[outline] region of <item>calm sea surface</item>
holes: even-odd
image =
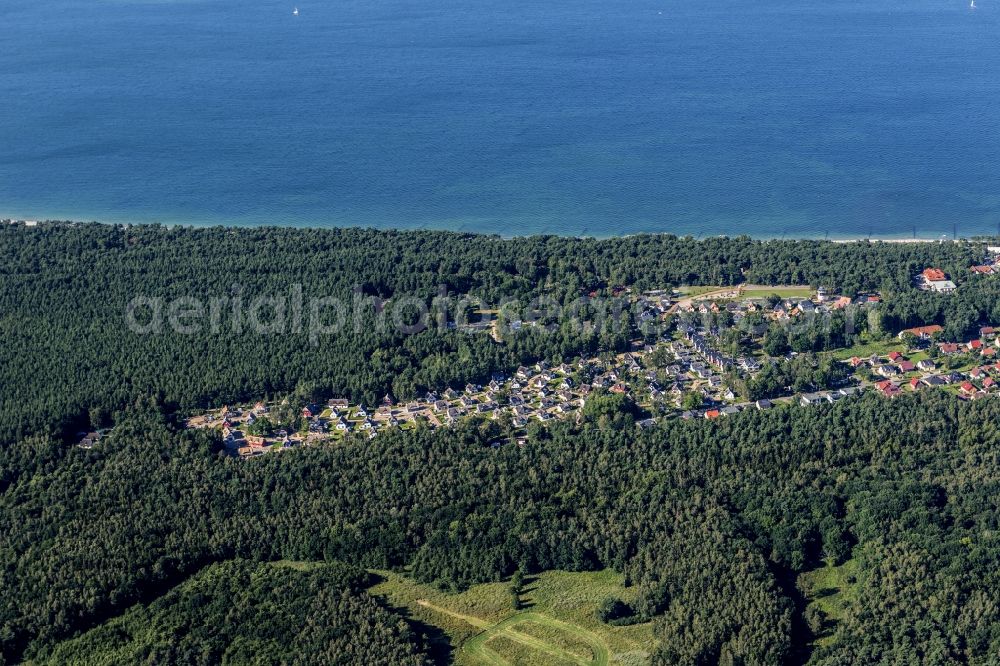
[[[607,235],[654,231],[711,235],[850,237],[996,233],[1000,227],[1000,0],[910,0],[504,0],[202,0],[0,0],[0,217],[97,219],[108,221],[438,228],[513,234]]]

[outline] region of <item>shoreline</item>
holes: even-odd
[[[332,224],[328,225],[313,225],[260,223],[132,221],[38,218],[23,218],[16,216],[0,215],[0,224],[23,224],[27,226],[36,226],[40,224],[60,224],[64,225],[97,224],[112,226],[162,226],[168,228],[208,229],[215,228],[238,229],[263,229],[267,228],[313,230],[364,230],[390,233],[437,232],[499,238],[506,241],[511,240],[547,236],[585,240],[605,240],[643,236],[673,236],[679,238],[693,238],[701,243],[718,237],[733,239],[745,236],[755,241],[822,241],[841,244],[865,242],[874,243],[902,243],[984,242],[997,237],[986,234],[960,235],[943,234],[934,238],[894,236],[859,236],[829,237],[828,233],[822,236],[757,235],[748,233],[695,235],[666,230],[660,231],[647,231],[600,235],[582,235],[547,232],[507,235],[494,232],[450,228],[446,226],[403,227],[399,226],[349,225]]]

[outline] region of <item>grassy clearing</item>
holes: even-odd
[[[324,562],[303,561],[291,560],[281,560],[270,563],[271,566],[278,568],[285,568],[297,571],[310,571],[325,566]]]
[[[856,579],[858,567],[856,560],[850,560],[839,566],[827,566],[801,574],[798,580],[798,586],[809,601],[807,606],[818,608],[822,613],[825,620],[824,629],[816,642],[821,645],[829,641],[836,626],[843,618],[846,611],[856,599],[857,588]]]
[[[477,664],[645,664],[655,646],[650,624],[615,628],[596,620],[595,609],[605,598],[613,596],[629,602],[635,599],[636,590],[623,588],[621,576],[610,571],[579,573],[552,571],[526,578],[521,600],[524,609],[516,612],[512,607],[508,583],[483,584],[457,594],[447,593],[389,572],[378,572],[385,580],[371,589],[372,593],[383,597],[394,607],[405,609],[418,621],[441,628],[451,642],[456,663],[471,666]]]
[[[766,298],[772,295],[776,295],[782,298],[799,298],[808,299],[815,295],[815,290],[807,286],[786,286],[773,288],[763,287],[743,290],[742,294],[742,298]]]
[[[609,662],[609,651],[603,640],[595,634],[574,624],[563,622],[541,614],[528,611],[517,613],[500,622],[487,627],[462,645],[462,653],[479,663],[538,664],[566,663],[581,666],[606,666]],[[479,625],[479,619],[463,617],[464,621]],[[448,610],[436,606],[437,612],[451,615]],[[535,628],[532,632],[523,631],[528,626]],[[573,650],[566,650],[565,645],[571,645]]]
[[[565,652],[582,659],[590,660],[594,659],[594,650],[588,641],[580,639],[578,636],[566,633],[559,628],[529,620],[516,625],[516,631],[521,634],[536,638],[555,646]]]
[[[719,290],[725,288],[720,286],[679,286],[677,291],[687,297],[693,297]]]
[[[869,341],[860,343],[851,347],[830,352],[830,355],[837,359],[845,360],[856,356],[862,358],[866,358],[876,354],[883,357],[892,351],[898,351],[905,354],[906,350],[906,345],[897,340],[890,340],[888,341]]]

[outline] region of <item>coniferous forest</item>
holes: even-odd
[[[565,303],[584,293],[741,283],[823,285],[847,294],[879,291],[885,301],[874,324],[890,335],[909,325],[939,323],[955,338],[1000,320],[1000,289],[993,280],[967,275],[984,250],[976,243],[906,244],[637,237],[603,240],[544,237],[508,240],[445,233],[266,229],[183,229],[53,224],[0,230],[0,663],[434,663],[425,628],[367,592],[372,569],[395,570],[448,591],[552,569],[620,571],[638,600],[614,613],[652,624],[658,664],[993,664],[1000,660],[1000,400],[965,402],[943,392],[912,393],[890,400],[866,393],[831,405],[746,412],[715,422],[668,419],[642,430],[610,401],[576,421],[531,428],[527,442],[498,445],[495,424],[468,422],[453,428],[402,430],[245,461],[226,456],[215,434],[182,429],[181,414],[229,402],[284,395],[303,400],[335,393],[374,404],[386,391],[401,398],[481,379],[528,362],[626,348],[635,331],[613,327],[586,331],[557,326],[500,341],[449,329],[408,333],[364,324],[312,341],[304,330],[135,333],[122,320],[134,297],[207,298],[284,292],[295,283],[310,295],[432,298],[441,291],[478,296],[487,303],[544,296]],[[815,621],[796,581],[804,572],[849,561],[854,565],[851,600],[835,628]],[[958,292],[944,296],[915,290],[911,278],[929,265],[962,277]],[[112,427],[92,450],[72,445],[76,431]]]

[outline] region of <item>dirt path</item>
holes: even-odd
[[[608,648],[600,638],[584,628],[529,611],[518,613],[495,624],[476,617],[462,614],[433,604],[425,600],[417,600],[418,604],[431,610],[451,616],[482,631],[462,645],[462,649],[468,654],[488,663],[500,666],[507,666],[509,662],[486,644],[490,639],[502,636],[557,659],[583,666],[607,666],[610,657]],[[588,659],[569,652],[542,639],[516,630],[517,626],[525,623],[532,623],[556,629],[579,640],[590,648],[594,658]]]
[[[489,622],[477,617],[461,614],[431,603],[431,602],[422,599],[416,601],[417,604],[435,611],[439,613],[445,614],[461,620],[479,629],[486,629],[493,625]]]

